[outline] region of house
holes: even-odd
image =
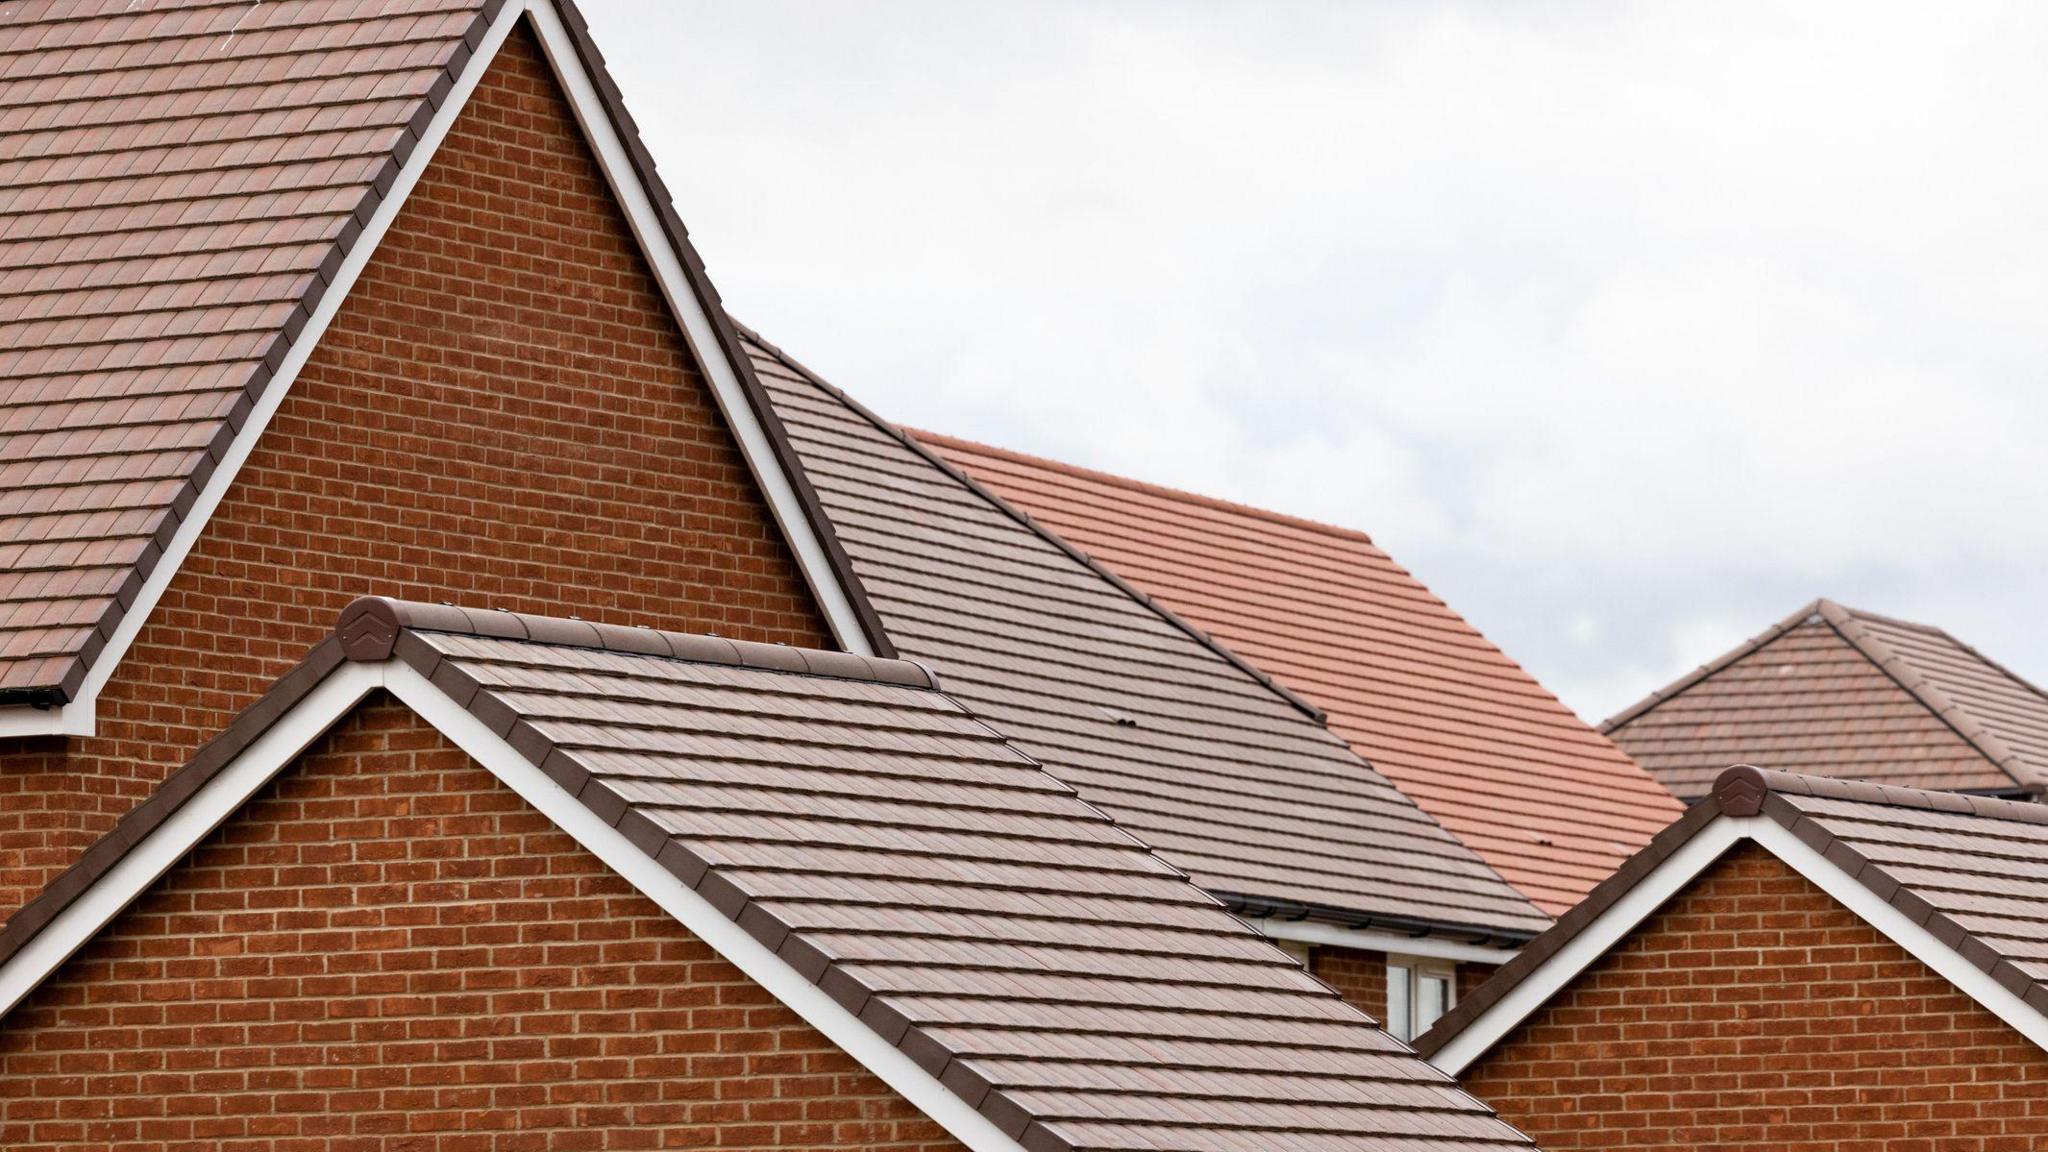
[[[2031,803],[1742,767],[1724,771],[1711,793],[1416,1042],[1418,1050],[1550,1150],[1763,1147],[1794,1150],[2035,1148],[2048,1136],[2048,808]]]
[[[982,722],[1223,902],[1379,1013],[1390,951],[1442,965],[1498,965],[1550,919],[1325,727],[1322,713],[1213,639],[1130,588],[726,317],[578,12],[557,0],[302,0],[258,6],[182,0],[135,5],[17,4],[3,13],[0,207],[11,223],[0,249],[0,368],[11,385],[0,408],[0,914],[10,914],[64,874],[331,633],[336,612],[368,593],[926,664]]]
[[[1858,611],[1823,599],[1801,608],[1766,631],[1608,720],[1602,728],[1677,796],[1689,801],[1702,798],[1720,770],[1730,763],[1748,763],[1784,771],[2008,797],[2038,796],[2048,780],[2048,695],[1939,628]]]
[[[344,609],[331,636],[0,930],[0,1143],[9,1148],[364,1147],[718,1147],[1078,1150],[1329,1148],[1381,1152],[1518,1152],[1527,1141],[942,691],[925,668],[908,661],[495,611],[367,598]]]
[[[915,436],[1007,501],[1328,713],[1331,725],[1356,751],[1539,907],[1556,916],[1573,905],[1680,813],[1668,793],[1362,533],[931,433]]]
[[[1275,937],[1319,949],[1321,973],[1378,972],[1389,948],[1440,963],[1499,963],[1549,918],[1324,727],[1320,711],[1091,564],[726,317],[579,15],[566,4],[449,0],[212,4],[191,0],[110,10],[23,3],[0,26],[15,71],[0,89],[14,159],[0,163],[0,199],[18,237],[0,245],[0,363],[11,378],[0,442],[0,788],[0,911],[24,904],[318,642],[345,603],[370,592],[923,661],[1029,754]]]

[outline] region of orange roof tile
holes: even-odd
[[[1059,535],[1327,712],[1331,725],[1378,769],[1531,900],[1554,914],[1568,908],[1675,817],[1681,808],[1658,784],[1362,534],[929,433],[915,436]]]
[[[1763,633],[1610,719],[1602,727],[1679,797],[1704,796],[1723,767],[1740,762],[1782,771],[1875,781],[1917,788],[2005,792],[2041,789],[2048,781],[2048,695],[1938,628],[1891,619],[1820,600],[1803,607]]]

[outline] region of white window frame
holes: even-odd
[[[1408,1042],[1428,1030],[1438,1017],[1425,1021],[1420,1018],[1421,986],[1425,978],[1443,979],[1445,990],[1442,1011],[1447,1013],[1456,1006],[1458,991],[1456,963],[1444,959],[1404,954],[1389,953],[1386,958],[1387,1002],[1382,1025],[1398,1039]],[[1397,986],[1400,990],[1400,1008],[1397,1013]]]

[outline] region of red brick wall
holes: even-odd
[[[1551,1152],[1575,1149],[1677,1150],[1759,1148],[1800,1152],[2015,1152],[2048,1147],[2048,1056],[1762,849],[1751,846],[1734,851],[1470,1069],[1464,1085]]]
[[[1316,946],[1310,953],[1309,971],[1336,991],[1349,1003],[1382,1022],[1387,1012],[1386,957],[1384,953],[1329,946]]]
[[[0,744],[0,918],[11,911],[327,633],[339,608],[364,592],[477,604],[812,645],[830,644],[823,624],[529,33],[508,41],[100,701],[100,739]]]
[[[0,1031],[0,1146],[12,1152],[242,1148],[270,1152],[445,1152],[694,1147],[957,1149],[949,1137],[399,704],[373,699],[337,728],[9,1015]]]

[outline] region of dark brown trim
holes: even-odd
[[[1325,712],[1235,653],[1218,640],[1134,586],[957,467],[901,427],[891,423],[836,386],[810,370],[755,331],[733,321],[740,333],[787,368],[826,392],[849,409],[990,504],[1174,626],[1321,725],[1328,726]]]
[[[784,426],[757,377],[737,331],[707,273],[666,188],[581,13],[574,0],[555,0],[580,61],[591,77],[607,115],[657,213],[688,280],[713,327],[723,354],[735,371],[753,415],[761,424],[779,465],[791,483],[809,527],[818,540],[854,612],[864,637],[876,655],[888,660],[898,654],[800,461]]]
[[[1809,816],[1785,797],[1803,796],[2048,826],[2048,806],[2029,802],[1772,771],[1739,764],[1722,772],[1709,796],[1691,808],[1508,963],[1413,1042],[1418,1054],[1431,1058],[1527,978],[1535,973],[1701,830],[1719,818],[1763,817],[1781,825],[1917,924],[1954,948],[1956,953],[2001,982],[2025,980],[2015,991],[2034,1009],[2048,1015],[2048,987],[2025,976],[1996,950],[1975,942],[1963,924],[1934,909],[1886,869],[1828,831],[1822,821]]]

